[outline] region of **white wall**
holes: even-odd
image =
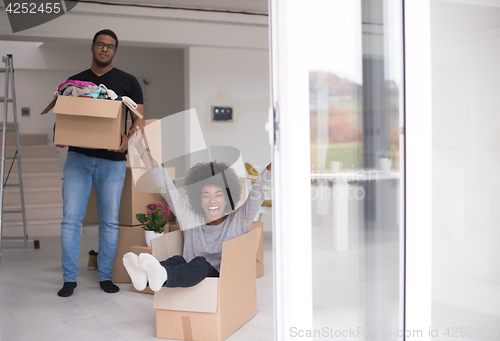
[[[36,27],[13,34],[10,29],[5,10],[0,10],[0,44],[1,54],[14,53],[16,69],[45,70],[45,75],[38,77],[45,79],[43,92],[31,94],[35,103],[45,103],[58,84],[74,73],[89,67],[91,61],[89,46],[93,33],[105,27],[115,30],[120,40],[115,66],[151,83],[143,87],[146,97],[146,114],[149,118],[160,117],[194,107],[203,115],[208,100],[234,105],[237,118],[230,128],[210,125],[202,119],[202,125],[207,127],[207,139],[213,144],[232,144],[244,152],[245,159],[259,167],[269,162],[270,154],[266,136],[263,128],[269,103],[268,20],[266,16],[157,9],[150,8],[79,3],[72,11],[56,19]],[[21,124],[25,132],[31,132],[41,128],[46,132],[51,124],[41,124],[32,116]],[[42,45],[23,45],[15,41],[46,42]],[[33,113],[43,110],[43,104],[32,108]],[[184,63],[183,49],[192,52],[190,59],[187,54]],[[8,52],[9,42],[16,44],[13,52]],[[184,85],[184,74],[191,83]],[[219,51],[212,46],[226,48]]]
[[[158,118],[191,108],[197,109],[206,140],[209,145],[229,145],[240,149],[244,160],[261,169],[271,161],[271,154],[265,127],[269,103],[268,18],[264,16],[167,10],[79,3],[71,12],[47,23],[12,35],[5,11],[0,11],[0,39],[0,54],[13,53],[18,81],[18,107],[31,106],[31,117],[20,122],[21,132],[51,132],[54,117],[35,117],[45,106],[58,84],[71,75],[89,67],[91,62],[90,45],[91,39],[96,31],[105,27],[112,29],[118,34],[121,43],[113,65],[135,75],[141,81],[145,95],[146,118]],[[216,104],[233,106],[235,118],[233,124],[211,123],[209,117],[209,107]],[[41,86],[39,91],[29,91],[28,83]],[[145,87],[143,79],[151,84]]]
[[[264,126],[267,121],[270,103],[269,86],[269,52],[265,50],[255,50],[193,47],[189,49],[186,59],[189,61],[189,71],[187,85],[189,89],[189,107],[196,109],[207,144],[211,146],[231,146],[239,149],[244,162],[248,162],[261,170],[271,162],[271,149]],[[233,108],[233,122],[212,122],[210,112],[213,105],[224,106],[229,106]]]
[[[433,327],[455,326],[477,328],[496,327],[500,326],[500,252],[497,244],[500,237],[500,123],[498,90],[500,47],[500,8],[450,2],[433,0],[431,9],[432,17],[432,28],[433,170]]]

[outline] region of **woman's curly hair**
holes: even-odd
[[[205,185],[213,185],[222,188],[226,201],[226,206],[223,212],[226,214],[232,211],[231,202],[228,193],[231,197],[234,206],[239,202],[242,190],[240,181],[234,170],[230,168],[228,164],[215,161],[214,162],[204,163],[199,163],[191,167],[186,176],[185,181],[187,197],[193,211],[204,217],[205,213],[201,205],[201,198],[202,190]]]

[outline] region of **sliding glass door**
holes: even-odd
[[[403,55],[402,2],[397,0],[309,0],[292,2],[283,1],[271,2],[272,55],[273,61],[273,99],[275,110],[275,180],[277,204],[275,215],[276,284],[278,340],[300,337],[308,339],[403,340],[403,247],[404,243],[403,204]]]

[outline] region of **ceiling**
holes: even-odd
[[[128,4],[135,5],[140,5],[167,6],[183,8],[199,9],[220,10],[235,12],[246,12],[260,14],[268,14],[268,0],[143,0],[139,2],[136,0],[96,0],[100,3]],[[86,2],[84,0],[80,2]]]

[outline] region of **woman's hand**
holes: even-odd
[[[135,128],[131,129],[130,133],[134,134],[128,139],[129,145],[133,145],[136,149],[140,158],[148,170],[152,170],[158,166],[158,164],[154,158],[151,155],[149,151],[145,146],[143,142],[142,129],[140,129],[138,125]]]
[[[128,136],[129,136],[128,140],[129,146],[132,145],[137,149],[139,156],[142,156],[143,153],[146,149],[143,142],[142,132],[138,125],[134,128],[132,128],[129,132]]]

